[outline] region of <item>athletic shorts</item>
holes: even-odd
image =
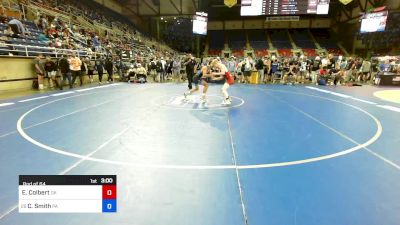
[[[201,75],[195,75],[193,78],[193,82],[195,85],[199,85],[199,82],[200,84],[202,80],[206,78],[201,77],[203,76]]]

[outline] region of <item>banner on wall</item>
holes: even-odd
[[[228,7],[230,8],[236,5],[237,4],[237,0],[224,0],[224,4]]]

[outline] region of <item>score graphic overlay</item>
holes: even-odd
[[[117,179],[116,175],[19,175],[19,212],[22,213],[109,213],[117,212]]]

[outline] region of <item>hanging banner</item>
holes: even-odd
[[[237,4],[237,0],[224,0],[224,4],[230,8],[236,5]]]

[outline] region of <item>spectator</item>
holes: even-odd
[[[116,62],[116,67],[119,78],[121,81],[123,78],[123,68],[124,66],[121,58],[120,56]]]
[[[95,69],[95,65],[96,66],[94,61],[91,61],[89,57],[87,57],[86,60],[88,71],[89,82],[92,83],[93,81],[93,77]]]
[[[147,72],[145,68],[139,63],[137,66],[136,72],[136,76],[139,82],[142,83],[146,83],[147,81]]]
[[[167,71],[167,63],[162,56],[160,60],[162,67],[161,82],[164,82],[166,77]]]
[[[178,57],[177,57],[173,60],[173,64],[172,67],[174,80],[177,82],[181,82],[181,76],[180,72],[181,68],[181,63]]]
[[[234,56],[232,56],[229,59],[228,63],[227,61],[227,68],[229,72],[230,72],[232,76],[236,77],[236,65],[235,65],[236,63],[234,59]]]
[[[81,76],[84,77],[86,75],[87,69],[88,60],[84,57],[80,57],[82,58],[80,59],[82,63],[81,66]]]
[[[300,56],[299,67],[299,74],[297,80],[298,83],[304,83],[306,77],[308,77],[307,64],[307,57],[302,55]]]
[[[172,58],[170,61],[169,58],[166,62],[166,67],[167,67],[166,71],[166,75],[168,80],[171,79],[172,79],[173,67],[173,62]]]
[[[156,66],[157,78],[157,82],[162,82],[164,78],[163,76],[164,74],[164,69],[162,61],[162,57],[157,61],[156,62]]]
[[[22,22],[14,18],[11,18],[9,22],[8,23],[8,24],[11,28],[14,34],[18,35],[21,34],[25,36],[26,33],[28,32],[25,27],[22,23]]]
[[[70,64],[70,68],[72,75],[72,85],[76,84],[75,83],[76,77],[79,76],[80,82],[80,86],[84,85],[83,84],[83,81],[81,71],[81,67],[82,63],[80,59],[76,55],[74,52],[72,55],[72,59],[71,57],[69,63]]]
[[[34,61],[35,70],[38,78],[39,90],[43,90],[44,88],[44,79],[45,71],[43,59],[43,55],[41,54],[40,54],[34,59],[33,63]]]
[[[18,38],[18,35],[14,33],[12,28],[9,24],[6,29],[5,31],[4,29],[4,34],[7,36],[15,38]]]
[[[157,59],[155,58],[153,58],[148,65],[148,70],[150,71],[150,75],[153,79],[154,82],[158,81],[156,80],[157,78],[157,70],[156,72],[157,66]]]
[[[98,73],[99,79],[99,84],[102,84],[102,79],[104,72],[104,62],[102,58],[100,56],[95,62],[95,66]]]
[[[72,85],[70,69],[69,61],[71,60],[72,56],[73,55],[68,55],[68,58],[63,55],[58,64],[62,77],[62,81],[60,86],[60,90],[63,90],[63,86],[64,86],[66,79],[68,79],[68,84],[69,82],[70,90],[73,86]]]
[[[57,86],[55,87],[59,87],[59,86],[56,75],[57,75],[57,67],[56,63],[52,60],[50,56],[47,56],[46,59],[44,67],[47,74],[47,76],[49,79],[50,88],[54,88],[54,84]]]
[[[365,82],[370,79],[371,66],[371,62],[369,60],[365,60],[362,62],[361,69],[360,68],[362,76],[361,79],[364,83]]]
[[[262,59],[263,58],[259,58],[256,63],[255,67],[258,72],[258,82],[259,84],[263,82],[264,80],[264,63]]]
[[[98,38],[98,36],[94,36],[92,40],[93,46],[95,47],[95,51],[98,52],[100,52],[101,48],[101,44]]]
[[[321,60],[319,56],[318,56],[312,61],[311,70],[311,74],[312,82],[313,84],[317,84],[318,78],[318,72],[320,69],[322,62],[321,64]]]
[[[105,67],[104,65],[106,72],[107,70],[108,75],[107,82],[113,82],[113,67],[114,67],[112,58],[110,57],[108,57],[105,62]]]
[[[250,56],[248,56],[244,61],[242,65],[243,68],[244,78],[245,83],[250,83],[250,78],[253,67],[254,66],[252,60]]]

